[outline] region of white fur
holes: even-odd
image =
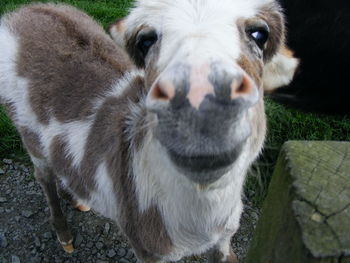
[[[134,29],[146,25],[155,28],[161,36],[162,42],[157,68],[161,71],[173,63],[183,62],[189,58],[191,62],[200,60],[199,63],[204,60],[213,59],[225,61],[232,64],[240,55],[240,37],[236,23],[237,19],[251,17],[255,15],[260,7],[265,4],[271,2],[270,0],[181,0],[178,1],[168,0],[161,1],[157,0],[151,0],[145,1],[141,0],[136,3],[136,7],[127,18],[125,23],[126,35],[132,34]],[[191,50],[190,54],[187,52]]]
[[[288,85],[292,80],[297,67],[299,63],[299,60],[293,57],[287,56],[281,53],[276,54],[271,61],[265,65],[264,70],[263,82],[263,86],[265,91],[271,91],[277,88]]]
[[[94,177],[96,186],[96,190],[91,193],[91,197],[88,202],[88,206],[92,207],[95,211],[113,220],[117,219],[118,210],[116,198],[116,190],[114,189],[114,185],[112,180],[107,170],[106,162],[102,162],[99,166]]]
[[[14,34],[7,28],[5,19],[2,19],[0,29],[0,97],[6,102],[11,104],[16,109],[15,122],[16,126],[33,127],[37,123],[37,119],[29,103],[28,94],[28,84],[27,80],[21,77],[17,76],[16,69],[16,61],[18,50],[18,42]]]
[[[118,30],[116,25],[115,25],[111,27],[109,33],[110,31],[111,36],[116,43],[121,47],[123,48],[125,44],[124,41],[123,34],[120,32]]]
[[[76,122],[71,122],[60,126],[62,131],[62,127],[65,131],[66,139],[68,143],[68,154],[72,157],[73,161],[73,166],[78,167],[84,156],[86,143],[93,121],[74,121]]]

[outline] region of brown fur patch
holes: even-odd
[[[263,63],[252,55],[249,51],[245,50],[244,50],[237,62],[237,63],[253,80],[258,87],[260,87],[262,82],[263,68]]]
[[[93,101],[96,97],[100,96],[126,71],[133,67],[124,51],[117,47],[101,27],[85,14],[74,8],[63,5],[44,5],[39,4],[25,7],[12,14],[9,21],[16,35],[19,35],[20,48],[18,58],[18,75],[29,79],[30,103],[40,122],[47,124],[51,117],[55,117],[59,121],[64,122],[83,119],[92,114]]]
[[[284,46],[280,49],[280,50],[279,52],[283,55],[289,58],[294,58],[294,52],[290,49]]]
[[[283,14],[279,5],[275,1],[262,7],[259,12],[258,17],[266,21],[270,29],[269,38],[264,51],[264,61],[266,62],[270,60],[277,52],[285,41],[285,32],[284,19]]]
[[[97,168],[97,163],[92,163],[79,167],[79,169],[74,167],[72,163],[72,158],[66,154],[67,145],[63,137],[57,135],[53,140],[50,147],[51,163],[52,168],[57,177],[63,177],[67,179],[67,187],[73,191],[76,195],[83,199],[89,199],[89,193],[94,190],[95,181],[94,180],[94,175]]]
[[[33,131],[29,128],[25,127],[20,127],[19,129],[19,133],[21,134],[24,145],[31,155],[39,159],[45,159],[43,152],[43,148],[38,134]]]

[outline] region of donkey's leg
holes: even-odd
[[[59,241],[63,247],[64,250],[68,253],[73,253],[74,249],[72,244],[73,238],[68,228],[66,218],[63,213],[61,209],[60,202],[57,192],[56,183],[56,178],[51,169],[46,168],[42,168],[35,167],[35,175],[46,195],[47,201],[50,208],[50,221],[54,228],[56,232]]]
[[[83,204],[73,197],[73,196],[65,187],[62,183],[57,181],[56,183],[58,194],[61,198],[67,201],[75,208],[83,212],[85,212],[90,211],[90,207],[87,206]]]
[[[238,263],[238,260],[236,255],[233,251],[230,244],[231,235],[220,240],[216,246],[210,250],[208,257],[208,262],[211,263]]]

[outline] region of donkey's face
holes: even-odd
[[[127,19],[117,25],[117,31],[124,27],[124,44],[129,53],[139,67],[146,68],[146,85],[149,89],[147,97],[147,108],[157,121],[153,131],[155,137],[165,149],[169,157],[177,169],[188,176],[194,182],[206,184],[214,182],[229,170],[244,155],[244,163],[242,168],[247,166],[257,155],[261,148],[265,134],[265,118],[263,106],[263,92],[262,87],[264,67],[275,55],[283,43],[284,33],[283,20],[278,6],[273,0],[140,0]]]

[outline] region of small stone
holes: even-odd
[[[20,263],[20,260],[18,256],[14,255],[12,255],[11,258],[11,262],[14,263]]]
[[[109,258],[113,258],[116,254],[115,250],[113,249],[111,249],[107,251],[107,255]]]
[[[34,238],[34,242],[36,246],[36,247],[40,247],[41,245],[40,240],[36,235]]]
[[[108,234],[110,229],[110,224],[108,223],[105,224],[104,233],[107,234]]]
[[[5,209],[1,207],[0,208],[0,214],[4,213],[5,211]]]
[[[5,171],[4,170],[0,168],[0,175],[6,174],[5,173]]]
[[[23,210],[21,213],[21,215],[27,218],[28,218],[34,214],[32,211],[27,210]]]
[[[108,263],[108,261],[101,260],[97,260],[96,263]]]
[[[319,223],[323,222],[323,218],[322,215],[321,215],[318,213],[313,213],[311,217],[312,220],[318,223]]]
[[[128,259],[132,259],[134,256],[134,254],[132,250],[128,250],[128,251],[125,257]]]
[[[3,159],[3,163],[8,164],[9,165],[13,163],[14,162],[10,159]]]
[[[88,242],[86,246],[88,247],[86,248],[92,248],[93,246],[93,242]]]
[[[118,260],[118,263],[131,263],[129,261],[123,258],[122,258]]]
[[[74,245],[75,247],[79,247],[83,240],[83,237],[78,233],[75,239]]]
[[[4,248],[5,248],[9,245],[8,244],[7,240],[5,236],[1,234],[0,237],[0,246]]]
[[[125,249],[123,248],[121,248],[117,250],[117,255],[120,257],[124,257],[126,254],[127,253]]]
[[[97,242],[96,245],[97,249],[99,249],[99,250],[103,248],[103,243],[101,242]]]
[[[44,250],[46,246],[44,245],[46,244],[42,243],[40,249],[42,252]]]
[[[52,236],[51,232],[45,232],[42,236],[46,239],[51,239],[52,237]]]
[[[252,212],[251,215],[251,216],[256,222],[259,218],[259,217],[257,213],[256,212]]]
[[[16,223],[17,222],[19,222],[21,217],[19,216],[15,216]]]
[[[8,202],[6,201],[8,200],[4,197],[0,197],[0,203]]]

